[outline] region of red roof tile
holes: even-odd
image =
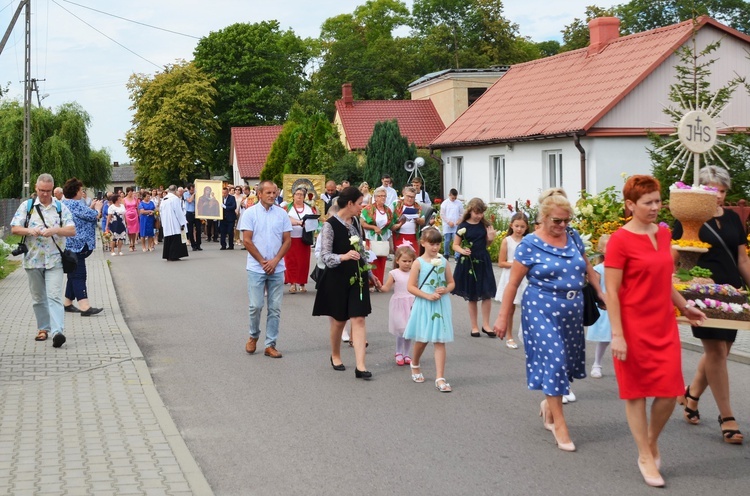
[[[515,65],[437,138],[432,143],[433,148],[443,148],[488,144],[506,141],[529,139],[587,131],[675,51],[690,38],[693,26],[691,20],[678,24],[614,39],[598,53],[589,55],[585,48],[521,64]],[[706,17],[699,19],[698,29],[708,24],[730,34],[750,41],[749,37]]]
[[[237,165],[241,178],[258,178],[270,152],[272,145],[282,131],[283,126],[279,125],[273,126],[235,127],[231,128],[231,148],[236,155]]]
[[[350,150],[364,149],[373,132],[375,123],[397,119],[401,134],[406,137],[410,143],[414,142],[418,148],[425,148],[445,129],[444,125],[431,100],[388,100],[354,101],[349,106],[345,105],[343,99],[336,101],[336,109],[343,126]]]

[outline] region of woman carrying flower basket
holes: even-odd
[[[727,170],[714,166],[708,166],[701,169],[699,179],[702,185],[715,188],[717,192],[717,203],[715,213],[699,230],[699,239],[710,244],[709,251],[698,258],[698,265],[711,271],[712,277],[717,284],[730,284],[740,289],[750,281],[750,260],[747,255],[744,226],[736,213],[723,207],[727,191],[731,186],[731,179]],[[742,444],[744,438],[739,429],[731,408],[727,360],[731,348],[736,338],[737,330],[733,330],[693,326],[692,330],[693,336],[701,340],[704,352],[699,361],[695,375],[679,402],[684,405],[684,418],[690,424],[699,424],[698,400],[707,387],[710,387],[719,411],[719,420],[724,441],[730,444]],[[679,239],[683,233],[682,225],[676,220],[672,235],[673,239]]]
[[[394,222],[394,218],[392,210],[385,204],[387,192],[384,187],[378,187],[372,195],[374,202],[366,206],[362,211],[361,218],[364,231],[371,248],[375,253],[377,257],[374,263],[373,273],[379,280],[384,281],[384,276],[387,259],[387,244],[392,236],[391,227]],[[385,246],[386,250],[380,252],[376,251],[373,242],[386,242],[378,244]]]
[[[381,287],[380,281],[370,272],[358,219],[362,210],[362,193],[355,187],[346,187],[335,200],[341,209],[324,223],[321,233],[321,258],[326,267],[318,281],[316,296],[312,314],[316,316],[325,315],[330,317],[331,364],[334,370],[344,371],[345,367],[342,362],[340,349],[343,329],[347,320],[351,320],[351,339],[355,353],[356,365],[355,374],[357,378],[370,379],[371,373],[366,369],[365,362],[366,332],[365,317],[371,313],[370,294],[368,288],[368,279],[372,281],[377,289]]]

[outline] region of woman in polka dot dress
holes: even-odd
[[[562,408],[562,396],[569,393],[571,381],[585,378],[585,343],[582,324],[583,306],[582,290],[587,272],[591,266],[587,261],[582,240],[576,231],[567,227],[571,220],[572,208],[562,189],[553,189],[544,193],[540,199],[540,223],[535,233],[525,237],[517,247],[509,281],[503,296],[503,301],[494,329],[502,339],[505,335],[508,325],[508,314],[521,280],[527,276],[528,284],[522,299],[522,313],[526,359],[527,385],[530,390],[542,390],[546,397],[542,402],[540,414],[543,418],[545,428],[552,431],[559,448],[564,451],[575,451],[575,446],[570,437]],[[600,294],[599,285],[592,283]]]

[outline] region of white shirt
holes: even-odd
[[[238,231],[251,231],[253,235],[252,241],[263,258],[270,261],[278,254],[282,246],[284,233],[292,231],[291,221],[286,211],[281,207],[273,205],[267,210],[261,202],[244,211],[238,225]],[[262,266],[249,252],[247,256],[246,270],[258,273],[265,273]],[[275,267],[275,273],[286,271],[283,257]]]
[[[396,190],[390,186],[386,186],[388,187],[385,187],[387,195],[386,198],[385,204],[388,205],[393,205],[398,199],[398,194]]]
[[[166,197],[162,199],[159,209],[162,228],[165,236],[170,236],[180,234],[181,230],[187,224],[186,219],[182,204],[182,200],[173,193],[169,192]]]
[[[432,204],[428,193],[423,189],[421,189],[416,195],[416,201],[420,203],[423,207],[426,206],[431,206]]]
[[[289,206],[288,214],[289,218],[296,221],[300,221],[304,219],[305,215],[313,215],[313,211],[309,205],[305,204],[304,205],[301,212],[295,209],[297,208],[293,204]],[[301,238],[303,234],[304,224],[302,225],[292,225],[291,238]]]
[[[462,203],[459,199],[453,200],[447,199],[441,204],[440,213],[442,224],[443,234],[456,233],[457,227],[464,212],[464,208]],[[454,223],[452,227],[448,224],[448,220]]]

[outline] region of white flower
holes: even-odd
[[[441,266],[442,262],[441,256],[436,258],[434,258],[431,260],[431,264],[436,267],[437,267]]]
[[[350,242],[350,244],[354,246],[358,243],[360,242],[360,240],[359,236],[355,235],[354,235],[349,238]]]
[[[591,205],[586,205],[581,209],[581,213],[585,216],[589,216],[593,215],[593,206]]]
[[[457,231],[457,235],[461,236],[462,237],[464,236],[466,232],[466,228],[462,228]]]

